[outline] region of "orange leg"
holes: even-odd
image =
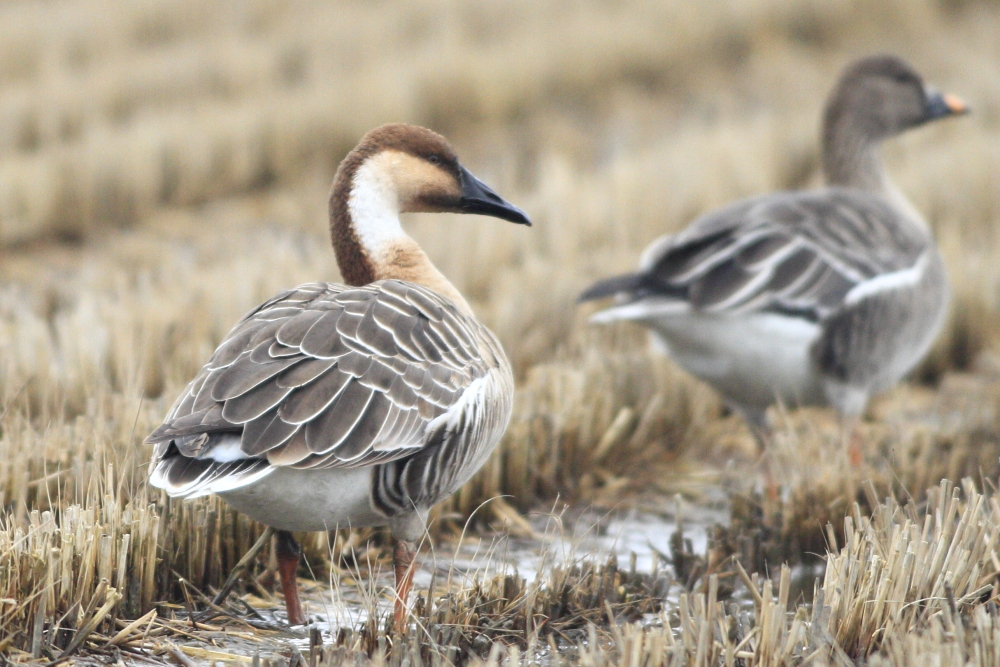
[[[289,531],[277,531],[275,551],[278,563],[278,567],[289,625],[304,625],[306,620],[299,597],[296,578],[297,569],[300,562],[301,548]]]
[[[848,457],[852,468],[856,469],[861,467],[864,461],[864,455],[860,441],[860,436],[855,432],[850,435],[847,451]]]
[[[780,486],[774,473],[773,466],[772,456],[770,451],[765,451],[760,459],[761,463],[764,485],[764,495],[765,499],[772,502],[778,500],[780,496]]]
[[[765,498],[770,501],[777,500],[779,496],[780,486],[774,473],[773,454],[773,447],[774,433],[769,419],[765,411],[742,408],[736,408],[744,417],[756,441],[758,454],[758,460],[763,479]]]
[[[846,444],[847,455],[851,466],[855,470],[861,467],[864,461],[864,452],[862,446],[862,439],[858,429],[859,417],[845,417],[842,422],[842,437]]]
[[[416,550],[412,543],[401,540],[397,540],[394,547],[393,558],[395,581],[394,623],[396,632],[401,635],[405,634],[407,623],[407,602],[412,583]]]

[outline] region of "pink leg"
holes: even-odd
[[[289,531],[276,531],[276,555],[278,563],[278,569],[285,601],[288,623],[292,625],[304,625],[306,620],[299,597],[296,576],[301,554],[301,548]]]

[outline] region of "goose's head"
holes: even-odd
[[[894,56],[880,55],[863,58],[847,67],[829,98],[824,119],[827,131],[836,128],[855,136],[839,140],[880,141],[926,122],[968,112],[968,106],[956,96],[942,93],[924,83],[920,75],[904,61]]]
[[[922,78],[907,63],[893,56],[879,55],[864,58],[847,67],[828,99],[823,120],[823,169],[828,185],[854,188],[887,194],[899,203],[907,205],[905,199],[892,185],[882,162],[879,149],[882,141],[913,127],[935,120],[968,112],[968,106],[955,96],[941,93],[923,82]]]
[[[331,235],[342,277],[348,284],[359,285],[382,279],[395,278],[424,284],[462,305],[463,299],[437,270],[412,238],[403,232],[399,215],[408,212],[448,212],[490,216],[525,225],[531,224],[524,211],[505,200],[461,165],[453,149],[443,137],[425,128],[404,124],[389,124],[370,131],[342,162],[335,177],[330,199]]]
[[[341,185],[342,195],[354,201],[349,202],[355,225],[365,224],[360,218],[375,212],[374,208],[391,208],[397,213],[414,212],[441,212],[475,214],[494,217],[521,224],[530,225],[530,220],[522,210],[502,198],[461,164],[452,148],[444,137],[426,128],[405,124],[388,124],[370,131],[344,161],[339,169],[334,189]]]

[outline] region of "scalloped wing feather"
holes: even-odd
[[[781,193],[744,201],[699,218],[683,232],[657,244],[657,253],[645,258],[641,286],[628,295],[634,300],[650,296],[664,296],[688,303],[694,308],[706,312],[742,312],[771,310],[794,313],[819,321],[842,306],[848,293],[862,283],[914,266],[931,242],[929,235],[879,196],[833,188],[815,192]]]
[[[224,469],[247,480],[255,477],[261,466],[326,467],[358,467],[407,456],[427,445],[429,423],[449,411],[470,384],[499,366],[510,372],[501,348],[491,332],[434,292],[409,282],[384,281],[360,287],[315,283],[299,286],[260,305],[237,324],[196,378],[187,387],[163,423],[146,441],[158,444],[156,462],[160,482],[194,493],[219,486]],[[238,433],[245,466],[241,468],[230,461],[215,463],[222,467],[209,471],[206,463],[168,463],[169,444],[177,437],[220,432]],[[212,459],[210,451],[199,451],[199,461]]]

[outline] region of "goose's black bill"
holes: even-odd
[[[968,105],[962,100],[956,96],[948,93],[941,93],[935,90],[929,89],[926,96],[925,120],[933,120],[955,115],[960,115],[969,113],[970,109]]]
[[[463,167],[459,167],[462,184],[462,194],[460,202],[460,212],[495,217],[519,224],[532,225],[525,212],[502,198],[488,186]]]

